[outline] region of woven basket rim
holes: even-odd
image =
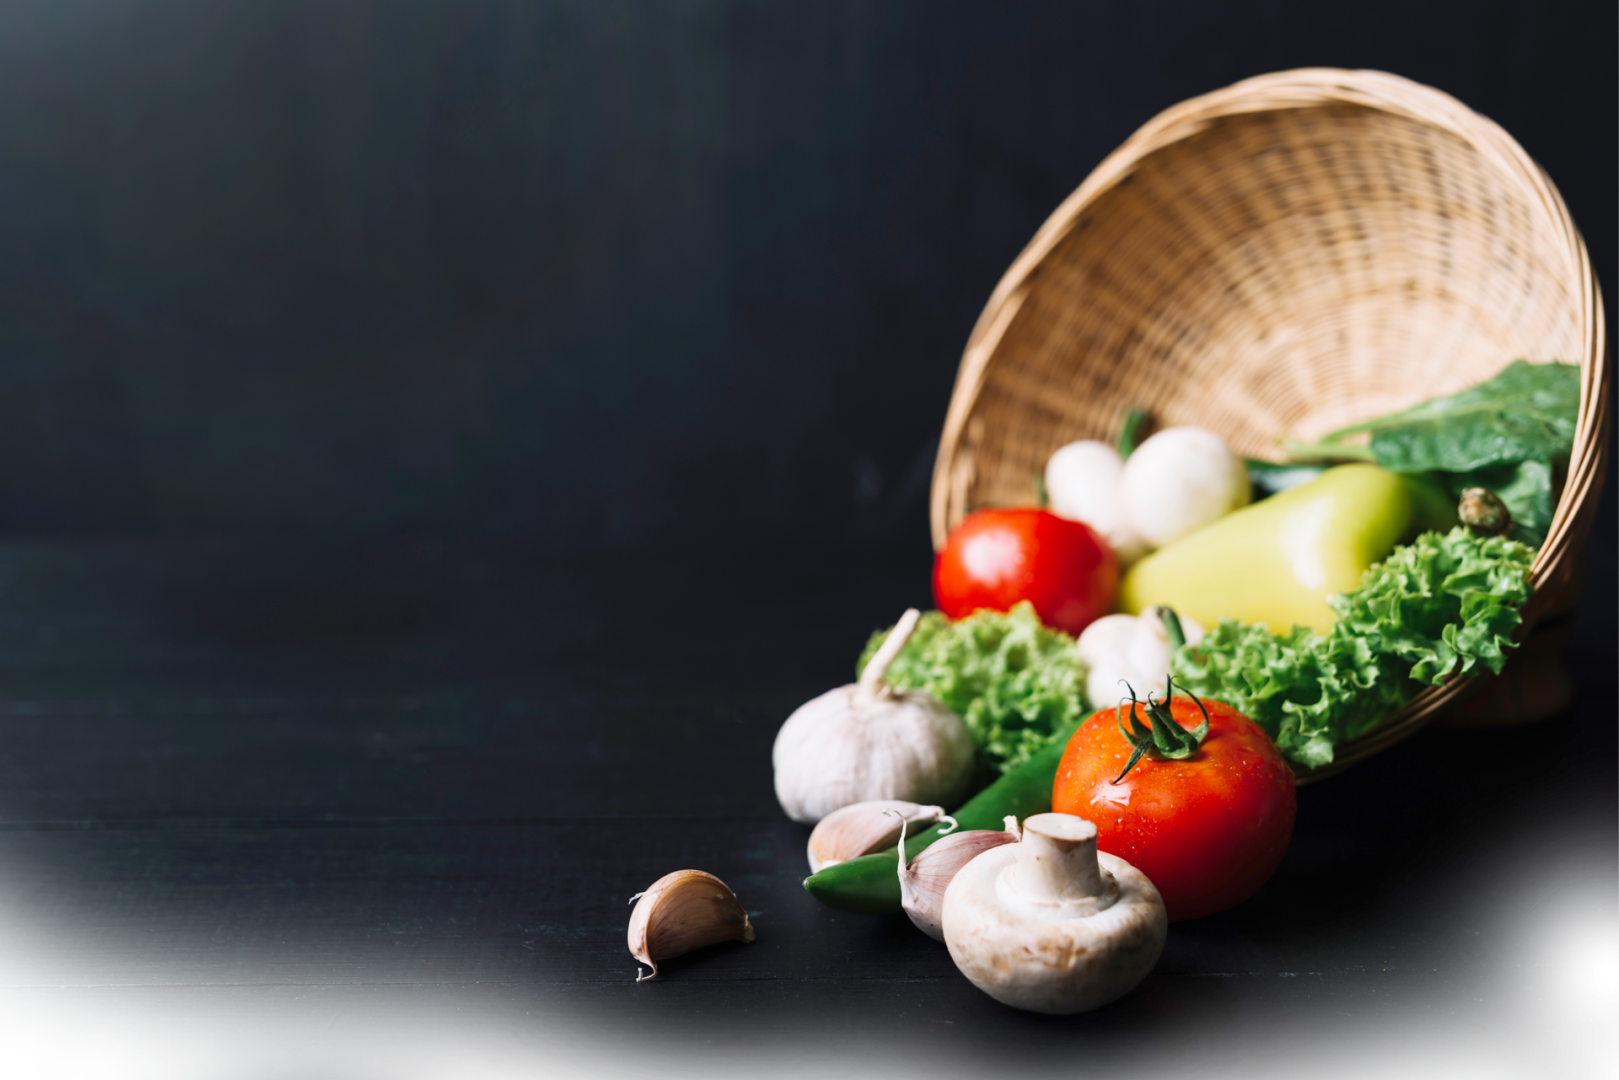
[[[1312,67],[1259,75],[1174,105],[1148,121],[1102,161],[1049,216],[1000,279],[973,328],[962,355],[937,454],[930,497],[930,522],[935,550],[942,548],[948,534],[952,465],[997,348],[1025,300],[1045,260],[1069,234],[1088,207],[1131,175],[1150,155],[1203,132],[1221,118],[1251,113],[1350,105],[1383,111],[1443,130],[1470,145],[1529,196],[1528,201],[1559,241],[1567,280],[1578,281],[1579,331],[1584,353],[1577,357],[1530,357],[1578,362],[1581,371],[1579,412],[1565,484],[1545,540],[1531,565],[1532,590],[1520,636],[1527,633],[1550,600],[1551,587],[1572,575],[1576,543],[1588,527],[1605,474],[1610,380],[1604,311],[1599,287],[1583,240],[1551,178],[1504,129],[1443,91],[1388,72]],[[1436,710],[1464,695],[1477,677],[1456,675],[1442,686],[1424,689],[1379,727],[1342,747],[1335,763],[1301,774],[1301,780],[1328,776],[1414,731]]]

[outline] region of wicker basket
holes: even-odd
[[[1309,437],[1483,381],[1515,358],[1578,362],[1582,369],[1580,416],[1567,478],[1547,539],[1534,561],[1524,632],[1564,600],[1605,472],[1609,377],[1600,294],[1583,243],[1551,181],[1504,130],[1437,90],[1379,72],[1307,69],[1258,77],[1178,105],[1150,121],[1106,159],[1048,219],[998,284],[966,344],[943,432],[932,487],[931,522],[935,547],[975,505],[1029,502],[1032,474],[1058,446],[1079,438],[1113,439],[1128,408],[1145,404],[1159,425],[1194,423],[1217,430],[1242,454],[1276,460],[1284,436]],[[1334,764],[1307,774],[1311,779],[1345,767],[1408,735],[1477,685],[1474,678],[1424,690],[1381,727],[1339,748]]]

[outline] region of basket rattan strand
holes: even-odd
[[[1032,474],[1059,445],[1081,438],[1112,439],[1128,408],[1145,404],[1160,425],[1193,423],[1215,429],[1244,455],[1276,459],[1284,436],[1308,437],[1485,380],[1514,358],[1577,362],[1583,371],[1576,443],[1550,533],[1534,562],[1524,632],[1563,599],[1604,478],[1609,391],[1602,305],[1585,247],[1551,181],[1503,129],[1441,92],[1386,73],[1307,68],[1258,77],[1175,106],[1147,123],[1109,157],[1055,211],[1002,278],[974,328],[960,364],[932,482],[931,522],[935,547],[975,505],[1029,502]],[[1334,764],[1301,776],[1313,780],[1361,760],[1408,735],[1477,686],[1472,678],[1424,690],[1378,729],[1339,748]]]

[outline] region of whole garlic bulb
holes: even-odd
[[[1115,614],[1096,620],[1081,633],[1074,647],[1087,668],[1087,695],[1093,708],[1105,708],[1122,698],[1127,684],[1141,694],[1161,689],[1170,672],[1173,652],[1160,608],[1151,605],[1138,616]],[[1195,646],[1202,641],[1205,631],[1201,624],[1186,615],[1178,617],[1185,643]]]
[[[919,611],[908,610],[863,672],[859,682],[834,689],[800,706],[782,726],[773,746],[775,792],[785,812],[794,820],[811,825],[831,812],[854,803],[882,799],[946,805],[956,800],[969,781],[975,749],[962,719],[926,692],[896,689],[882,678],[916,627]]]

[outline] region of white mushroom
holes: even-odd
[[[1080,634],[1075,647],[1087,670],[1087,696],[1093,708],[1103,708],[1119,700],[1125,692],[1125,683],[1146,693],[1148,688],[1161,687],[1170,672],[1170,661],[1174,652],[1160,607],[1150,605],[1138,616],[1123,614],[1108,615],[1093,622]],[[1203,639],[1205,630],[1197,621],[1181,615],[1178,619],[1186,643],[1195,646]]]
[[[780,805],[792,820],[812,825],[836,809],[868,800],[899,800],[924,804],[949,804],[959,797],[970,780],[974,756],[973,741],[963,721],[945,705],[923,691],[898,689],[883,677],[916,626],[920,612],[910,608],[863,671],[859,682],[834,689],[800,706],[783,724],[773,746],[774,784]]]
[[[1184,426],[1165,429],[1145,440],[1125,462],[1118,482],[1123,519],[1150,546],[1157,549],[1249,503],[1252,492],[1246,465],[1217,434],[1202,428]]]
[[[1117,449],[1099,441],[1085,440],[1067,444],[1053,453],[1045,465],[1044,476],[1049,510],[1062,517],[1083,522],[1096,530],[1113,550],[1121,567],[1127,566],[1145,554],[1148,546],[1127,520],[1120,498],[1120,481],[1126,464]]]
[[[1161,896],[1146,876],[1122,859],[1097,851],[1095,825],[1072,815],[1049,813],[1026,818],[1022,842],[998,847],[979,855],[958,872],[944,895],[943,935],[954,963],[973,984],[1006,1005],[1043,1013],[1072,1013],[1096,1008],[1125,994],[1145,977],[1161,954],[1167,936],[1167,918]]]

